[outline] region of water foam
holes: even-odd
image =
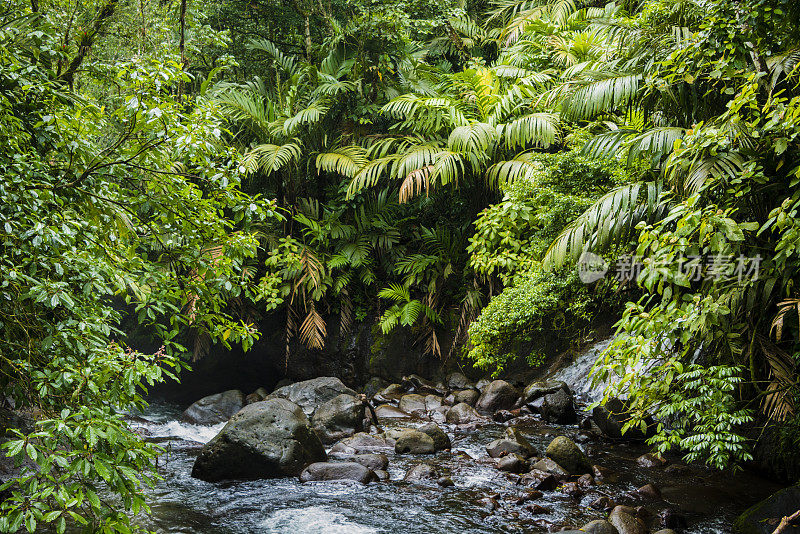
[[[320,533],[331,534],[378,534],[377,529],[359,524],[351,521],[341,514],[320,506],[314,506],[305,508],[293,508],[276,511],[258,526],[265,528],[265,532],[295,534],[316,534]]]

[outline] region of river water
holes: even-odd
[[[655,514],[667,507],[675,509],[686,518],[689,527],[682,532],[719,534],[730,531],[729,525],[739,512],[778,489],[776,485],[749,473],[722,473],[691,466],[677,473],[639,467],[634,460],[647,450],[635,445],[614,444],[598,438],[590,439],[575,427],[553,426],[534,421],[519,427],[532,444],[542,451],[556,435],[567,435],[579,441],[594,463],[612,470],[617,475],[592,488],[581,498],[570,497],[555,489],[534,502],[545,509],[535,515],[515,502],[525,488],[517,484],[516,477],[497,471],[485,456],[484,446],[504,432],[504,426],[493,422],[476,429],[462,430],[451,425],[441,424],[453,441],[453,451],[426,457],[389,454],[391,481],[366,485],[343,482],[323,482],[301,483],[295,478],[217,483],[209,483],[191,478],[190,470],[201,445],[213,437],[222,425],[207,427],[179,422],[181,407],[156,401],[135,424],[147,438],[160,443],[168,449],[159,462],[163,480],[149,492],[153,515],[140,521],[143,525],[160,533],[376,534],[381,533],[541,533],[567,525],[577,528],[593,519],[604,518],[604,512],[590,507],[591,502],[604,494],[626,504],[625,494],[647,483],[653,483],[662,490],[663,500],[646,503],[646,507]],[[425,461],[434,463],[456,483],[452,488],[404,483],[401,478],[410,466]],[[492,511],[480,501],[493,494],[500,507]],[[419,426],[423,421],[386,422],[386,426]]]

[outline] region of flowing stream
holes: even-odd
[[[688,527],[681,532],[722,534],[730,531],[730,524],[739,512],[778,489],[777,485],[746,471],[735,475],[692,466],[674,470],[640,468],[635,459],[646,451],[642,446],[612,442],[585,434],[574,427],[551,426],[531,419],[519,429],[537,449],[543,450],[556,435],[567,435],[580,443],[593,462],[613,471],[615,475],[588,489],[585,495],[576,499],[557,490],[545,492],[543,497],[533,502],[543,508],[535,514],[516,502],[524,490],[514,476],[498,471],[486,456],[485,445],[502,434],[505,426],[494,422],[467,431],[442,423],[453,442],[452,453],[441,452],[434,456],[389,455],[391,481],[365,485],[343,482],[323,482],[301,483],[295,478],[217,483],[203,482],[190,477],[191,467],[201,445],[213,437],[223,425],[210,427],[180,423],[181,407],[155,401],[148,412],[133,422],[147,438],[159,442],[168,449],[159,462],[163,479],[150,493],[153,516],[141,520],[145,526],[160,533],[376,534],[381,533],[539,533],[569,525],[577,528],[591,520],[605,517],[605,513],[590,506],[598,497],[608,496],[624,504],[626,494],[650,482],[661,489],[663,500],[644,503],[654,515],[670,507],[686,518]],[[408,467],[426,460],[435,464],[456,483],[453,488],[409,484],[401,481]],[[585,354],[557,377],[572,384],[581,399],[592,400],[598,391],[583,385],[593,355]],[[423,421],[387,421],[385,426],[419,426]],[[486,496],[494,496],[499,506],[493,510],[484,504]],[[680,458],[671,458],[671,463],[680,463]],[[602,350],[602,342],[592,350]]]

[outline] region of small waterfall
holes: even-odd
[[[601,398],[607,383],[601,383],[593,386],[590,371],[600,355],[609,345],[613,339],[613,336],[593,344],[580,353],[573,363],[555,372],[549,379],[562,381],[568,384],[575,394],[578,400],[589,403],[594,402]]]

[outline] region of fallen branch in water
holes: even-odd
[[[796,521],[800,520],[800,509],[790,516],[784,516],[779,524],[772,534],[780,534],[790,527]]]

